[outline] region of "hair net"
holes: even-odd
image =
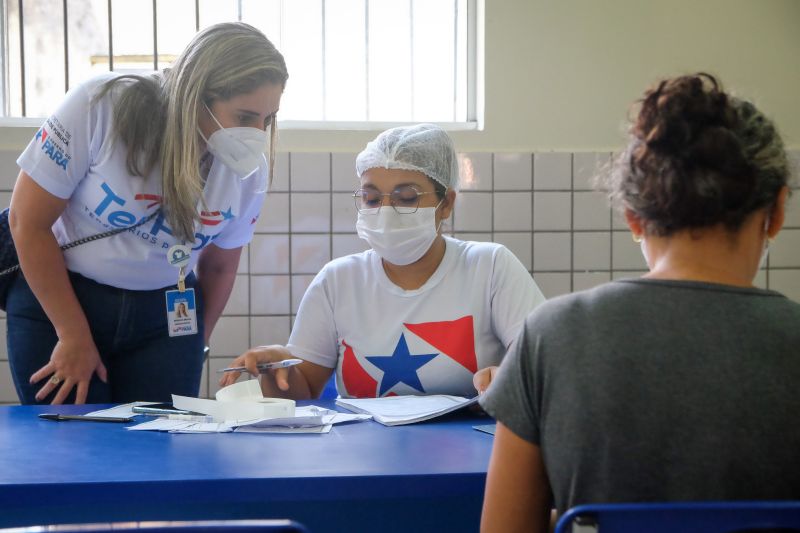
[[[452,140],[442,128],[433,124],[419,124],[417,125],[393,128],[385,131],[378,135],[375,140],[369,142],[365,148],[356,158],[356,168],[359,179],[369,168],[380,168],[419,171],[447,188],[458,189],[458,164]]]

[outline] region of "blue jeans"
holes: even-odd
[[[138,291],[121,289],[101,284],[70,271],[69,278],[88,321],[93,338],[108,373],[108,383],[103,383],[96,374],[91,379],[86,403],[125,403],[133,401],[171,401],[171,394],[197,396],[204,362],[203,300],[193,274],[186,279],[187,287],[195,287],[199,333],[192,335],[168,337],[165,289]],[[18,396],[23,404],[50,403],[54,397],[57,389],[39,403],[35,399],[36,392],[45,384],[44,380],[34,385],[28,384],[31,375],[49,362],[53,350],[58,340],[55,330],[22,275],[18,275],[8,294],[7,307],[7,345],[11,371]],[[74,404],[75,394],[74,388],[65,402]]]

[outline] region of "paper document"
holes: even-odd
[[[354,414],[342,413],[312,405],[295,408],[295,416],[279,418],[267,418],[244,421],[215,422],[211,416],[171,415],[167,417],[163,417],[125,428],[134,431],[164,431],[174,433],[223,433],[230,432],[269,433],[325,433],[329,432],[333,424],[365,420],[372,417],[365,414]]]
[[[123,418],[130,418],[136,416],[139,414],[132,411],[133,406],[146,405],[154,402],[138,401],[120,405],[111,408],[94,411],[86,414],[88,416],[93,416],[107,418],[114,418],[118,417]]]
[[[384,425],[390,426],[408,424],[431,419],[476,403],[479,397],[468,398],[446,395],[417,396],[410,395],[406,396],[394,396],[379,398],[357,399],[336,399],[336,404],[354,412],[372,415],[373,419]]]

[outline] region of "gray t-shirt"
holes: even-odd
[[[556,506],[560,513],[579,503],[690,500],[767,499],[800,499],[800,305],[773,291],[696,282],[632,279],[612,282],[587,291],[552,299],[535,310],[527,319],[524,330],[507,355],[493,383],[480,402],[484,409],[522,438],[540,446]]]

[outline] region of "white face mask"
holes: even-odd
[[[267,136],[266,132],[257,128],[244,127],[223,128],[207,105],[206,108],[219,129],[212,133],[207,140],[201,131],[200,135],[205,141],[209,151],[213,156],[219,159],[237,175],[243,179],[249,176],[261,166],[266,164],[265,152],[267,145]]]
[[[404,266],[418,261],[430,248],[438,234],[435,218],[437,207],[419,208],[415,213],[398,214],[392,206],[381,206],[376,214],[367,214],[359,212],[356,227],[359,237],[367,241],[375,252],[388,262],[397,265]]]
[[[765,220],[764,229],[765,237],[764,248],[761,257],[758,269],[760,270],[766,267],[769,250],[769,246],[770,242],[768,232],[770,221],[769,215]]]
[[[645,239],[642,237],[640,241],[640,246],[641,252],[645,260],[645,262],[648,268],[650,268],[650,265],[647,253],[647,251],[645,243]]]

